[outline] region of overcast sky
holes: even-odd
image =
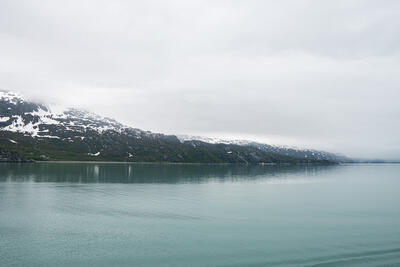
[[[400,158],[400,0],[379,0],[359,1],[355,0],[315,1],[287,0],[272,1],[166,0],[155,1],[47,0],[26,1],[16,0],[0,0],[0,88],[17,90],[33,98],[85,108],[105,116],[109,116],[131,126],[157,132],[201,135],[225,138],[251,139],[270,143],[294,145],[327,150],[357,157]]]

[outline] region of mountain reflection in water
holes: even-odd
[[[331,171],[337,168],[338,165],[232,165],[172,164],[135,164],[113,163],[47,163],[25,164],[6,164],[0,164],[0,181],[17,181],[50,182],[89,183],[195,183],[223,182],[258,181],[277,179],[282,179],[287,180],[293,178],[298,179],[302,177],[311,177],[315,175]]]

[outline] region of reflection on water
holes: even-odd
[[[279,178],[287,180],[293,177],[297,179],[304,177],[311,177],[314,175],[332,171],[338,166],[332,165],[220,165],[178,164],[130,164],[108,163],[38,163],[36,164],[0,164],[0,181],[64,182],[81,183],[189,183],[221,182],[228,181],[261,180]]]
[[[175,267],[236,266],[400,266],[400,196],[398,192],[400,165],[383,164],[379,165],[298,166],[278,165],[269,166],[249,165],[176,165],[145,164],[69,163],[38,163],[34,164],[0,164],[0,266],[171,266]]]

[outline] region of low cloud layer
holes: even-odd
[[[38,1],[2,0],[0,6],[0,88],[19,90],[33,98],[87,108],[95,112],[112,117],[132,126],[159,132],[251,139],[273,143],[294,145],[340,152],[349,156],[400,159],[400,88],[400,28],[400,1],[362,1],[352,0],[326,1],[234,1],[176,1],[72,1],[42,0]]]

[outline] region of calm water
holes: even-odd
[[[290,166],[223,166],[201,165],[152,165],[45,163],[20,165],[0,164],[0,266],[270,266],[376,266],[400,266],[400,165]]]

